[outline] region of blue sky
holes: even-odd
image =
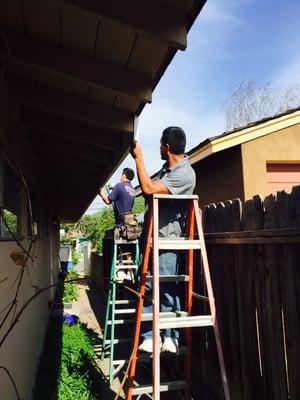
[[[188,46],[186,52],[178,52],[154,91],[152,104],[146,106],[140,116],[138,126],[139,140],[142,146],[147,170],[150,175],[160,169],[161,161],[159,155],[159,142],[162,130],[169,125],[181,126],[187,133],[187,151],[208,137],[217,135],[225,131],[225,101],[231,94],[237,82],[253,79],[260,85],[269,83],[275,87],[281,87],[300,81],[300,0],[208,0],[188,35]],[[118,182],[121,170],[126,166],[135,167],[129,155],[109,181],[112,185]],[[98,211],[103,205],[98,195],[88,213]]]

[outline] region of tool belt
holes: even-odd
[[[127,212],[127,213],[122,214],[121,219],[122,217],[122,225],[114,230],[114,237],[116,240],[120,239],[124,239],[130,241],[138,239],[141,235],[142,231],[142,227],[138,222],[135,214],[131,212]]]

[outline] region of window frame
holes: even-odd
[[[5,209],[4,204],[5,190],[4,183],[5,175],[4,177],[5,171],[5,164],[19,180],[20,186],[20,194],[21,192],[21,180],[17,171],[9,159],[4,153],[3,149],[0,148],[0,208],[3,212]],[[22,230],[22,201],[23,197],[21,193],[17,201],[17,207],[16,211],[17,219],[17,231],[13,232],[14,236],[13,238],[9,233],[5,233],[3,229],[4,224],[2,214],[0,214],[0,241],[10,241],[21,240],[22,234],[21,236]]]

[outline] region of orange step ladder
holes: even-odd
[[[136,309],[134,334],[132,350],[120,389],[114,400],[118,399],[122,389],[126,384],[126,400],[131,400],[133,396],[151,395],[154,400],[160,400],[160,392],[175,390],[184,391],[184,400],[189,400],[191,396],[191,360],[192,342],[191,327],[213,327],[216,341],[218,356],[225,399],[230,400],[230,397],[220,336],[216,315],[215,303],[211,281],[202,225],[201,212],[198,203],[198,195],[153,195],[152,202],[149,208],[149,218],[147,227],[146,240],[140,274],[140,282]],[[140,337],[141,323],[148,318],[142,313],[145,294],[145,284],[149,279],[148,268],[151,248],[152,246],[152,274],[151,279],[153,286],[153,310],[152,319],[153,341],[152,376],[152,385],[136,385],[135,378],[138,356],[138,349]],[[186,351],[184,363],[185,375],[184,379],[180,380],[162,383],[160,381],[160,329],[168,328],[185,328],[184,336]],[[174,239],[159,238],[159,201],[188,203],[187,213],[186,236]],[[186,285],[185,292],[185,311],[169,313],[160,313],[159,288],[159,281],[184,281]],[[210,315],[191,315],[193,297],[200,299],[204,297],[193,292],[193,268],[194,250],[199,250],[202,263],[205,283],[210,309]],[[159,276],[159,250],[187,251],[185,275],[168,276],[164,275]],[[198,235],[195,235],[195,224]]]

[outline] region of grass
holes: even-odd
[[[101,398],[101,377],[95,366],[93,358],[93,347],[95,340],[90,331],[81,323],[71,326],[56,320],[51,320],[48,326],[45,343],[44,351],[41,358],[36,383],[34,400],[97,400]]]
[[[93,349],[97,339],[97,336],[83,324],[79,322],[71,326],[67,324],[60,318],[51,318],[48,324],[45,340],[43,353],[41,357],[36,380],[36,384],[34,392],[34,400],[97,400],[101,398],[102,388],[102,378],[94,362],[94,353]],[[64,290],[62,290],[63,281],[61,281],[56,300],[59,301],[59,293],[63,293],[63,301],[72,301],[77,298],[76,288],[73,282],[64,283]],[[77,273],[70,273],[66,279],[76,279]]]

